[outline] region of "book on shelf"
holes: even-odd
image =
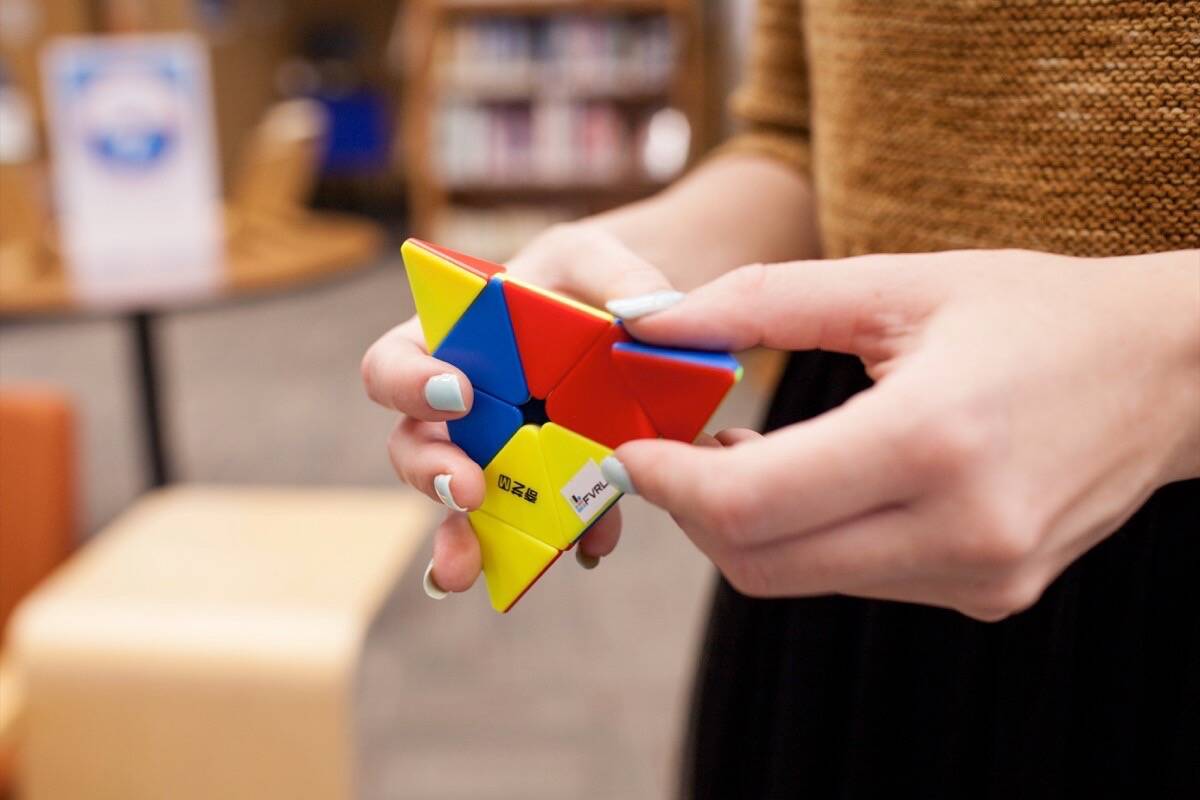
[[[656,109],[632,115],[605,101],[573,101],[543,100],[528,104],[447,104],[441,108],[436,122],[438,148],[436,154],[437,172],[445,187],[509,186],[513,187],[604,186],[634,182],[650,183],[642,164],[639,145],[644,140]]]
[[[421,73],[413,98],[429,98],[429,103],[415,106],[418,119],[426,203],[417,221],[435,240],[502,261],[545,227],[648,194],[677,175],[688,161],[695,119],[683,111],[695,97],[682,89],[684,63],[694,66],[695,42],[684,48],[692,29],[679,17],[680,5],[642,7],[515,9],[444,16],[430,31],[433,47],[430,69]]]
[[[673,29],[664,15],[605,17],[565,15],[545,18],[502,18],[466,20],[454,25],[443,40],[438,59],[443,68],[441,79],[450,92],[513,97],[543,93],[574,95],[585,94],[633,95],[666,94],[678,54]]]
[[[603,17],[573,15],[468,19],[449,27],[438,62],[443,85],[449,88],[436,112],[437,172],[444,186],[599,186],[645,181],[636,152],[655,111],[665,106],[677,49],[670,21],[662,14]],[[620,101],[631,96],[651,101],[630,106]]]

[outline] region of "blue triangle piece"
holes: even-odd
[[[492,278],[484,289],[454,326],[434,353],[434,357],[454,365],[465,373],[474,387],[513,405],[521,405],[530,398],[503,292],[502,278]]]
[[[499,400],[478,389],[474,393],[472,410],[465,417],[447,422],[450,439],[463,450],[476,463],[483,469],[524,423],[522,411],[514,406]]]
[[[736,372],[740,366],[735,358],[729,353],[655,346],[637,342],[621,342],[614,345],[614,350],[621,350],[664,358],[670,358],[711,368],[721,369]]]

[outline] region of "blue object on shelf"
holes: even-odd
[[[319,95],[313,98],[325,108],[329,122],[326,146],[322,162],[322,174],[337,176],[364,174],[375,174],[387,168],[390,161],[392,130],[390,109],[382,93],[369,88],[361,88],[345,94],[331,95]]]

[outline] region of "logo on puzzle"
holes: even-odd
[[[601,493],[608,488],[609,484],[603,481],[600,481],[592,487],[592,489],[582,495],[572,494],[570,498],[576,512],[582,514],[586,511],[590,503],[600,497]]]
[[[618,492],[605,480],[598,466],[594,460],[589,459],[560,491],[582,522],[589,523]]]
[[[523,499],[532,504],[537,502],[538,496],[537,490],[519,481],[515,481],[509,475],[499,474],[497,483],[498,488],[502,491]]]

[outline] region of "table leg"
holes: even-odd
[[[159,392],[160,388],[154,330],[155,316],[148,312],[138,312],[130,315],[135,341],[136,379],[143,422],[144,443],[151,488],[159,488],[171,481],[166,451]]]

